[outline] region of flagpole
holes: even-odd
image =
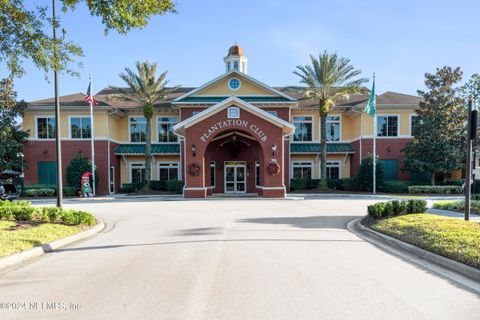
[[[375,109],[374,120],[373,140],[373,187],[373,193],[375,196],[376,192],[376,145],[377,125],[377,113]],[[373,73],[373,86],[375,83],[375,73]]]
[[[90,106],[91,136],[91,169],[93,185],[92,184],[93,196],[97,195],[96,194],[95,177],[95,164],[94,143],[94,127],[93,106],[93,94],[92,81],[92,77],[90,73],[89,77],[90,83],[90,103],[89,101]]]

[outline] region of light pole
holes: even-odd
[[[20,174],[21,182],[21,190],[20,197],[24,197],[24,154],[20,152],[21,153],[17,153],[17,157],[21,158],[21,176]]]
[[[58,93],[58,49],[56,33],[57,22],[56,15],[56,0],[52,0],[53,26],[53,59],[54,81],[55,103],[55,131],[56,135],[55,139],[56,145],[56,158],[57,180],[57,207],[62,207],[63,203],[62,169],[61,147],[60,134],[60,109]]]

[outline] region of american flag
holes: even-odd
[[[88,103],[92,103],[93,105],[97,105],[97,103],[92,94],[91,89],[91,84],[90,82],[87,90],[87,94],[85,98],[85,101]]]

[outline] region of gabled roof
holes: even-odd
[[[296,99],[282,92],[259,81],[252,77],[251,77],[244,73],[234,70],[226,73],[218,77],[195,89],[177,98],[172,101],[173,104],[185,103],[187,98],[195,96],[203,90],[233,75],[242,78],[242,77],[248,80],[261,87],[272,94],[272,97],[279,96],[285,99],[281,102],[292,103],[296,103]]]
[[[384,105],[417,105],[423,100],[421,97],[417,96],[410,95],[398,93],[390,91],[388,91],[378,96],[377,97],[377,104]]]
[[[83,106],[87,107],[90,105],[85,100],[86,94],[82,93],[74,93],[76,94],[65,95],[59,97],[59,104],[66,106]],[[28,103],[32,106],[52,106],[56,103],[54,98],[49,98],[47,99],[38,100]],[[97,105],[102,106],[108,105],[102,101],[97,100]]]
[[[251,113],[256,115],[265,120],[279,127],[283,128],[284,132],[288,133],[292,132],[296,128],[292,124],[277,117],[255,106],[236,97],[231,97],[215,105],[210,107],[199,113],[179,123],[172,128],[177,133],[183,136],[185,132],[185,129],[190,127],[203,120],[233,105],[234,105]]]

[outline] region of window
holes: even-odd
[[[40,117],[38,118],[37,119],[37,138],[40,139],[54,139],[56,135],[55,130],[55,118],[53,117]]]
[[[178,179],[178,163],[174,162],[172,163],[158,163],[159,180],[161,181],[176,180]]]
[[[210,186],[216,187],[215,186],[215,161],[211,161],[210,164]]]
[[[260,178],[261,172],[260,167],[261,169],[260,164],[260,163],[261,162],[257,161],[255,163],[255,177],[256,185],[257,187],[261,185]]]
[[[327,166],[327,179],[334,179],[332,180],[340,179],[340,162],[338,161],[330,161],[332,162],[327,162],[326,168]]]
[[[231,90],[237,90],[239,89],[241,84],[239,79],[235,78],[233,78],[229,80],[228,85]]]
[[[382,137],[391,136],[398,136],[398,116],[378,116],[377,121],[377,136],[384,136]]]
[[[91,122],[89,117],[74,117],[70,118],[70,137],[73,139],[87,139],[91,138]]]
[[[240,118],[240,109],[237,107],[229,107],[227,112],[228,114],[228,118]]]
[[[296,179],[310,179],[312,178],[313,164],[312,162],[294,162],[292,163],[293,171],[293,178]]]
[[[268,111],[266,112],[272,115],[277,117],[278,116],[277,111]]]
[[[294,141],[312,141],[312,133],[313,121],[311,116],[301,116],[297,117],[293,117],[293,123],[295,127],[294,137]]]
[[[418,116],[416,115],[411,115],[410,118],[410,135],[415,137],[419,129],[418,126],[419,122],[418,121]]]
[[[177,142],[177,137],[174,133],[173,131],[173,127],[177,122],[177,118],[175,117],[161,117],[157,119],[158,137],[158,141],[161,142]]]
[[[130,142],[145,142],[146,128],[146,119],[143,117],[132,117],[128,120],[130,120]]]
[[[134,183],[143,182],[145,177],[145,167],[144,163],[131,163],[130,166],[130,177],[131,183]]]
[[[239,68],[239,64],[238,61],[234,61],[234,70],[237,70],[237,72]]]
[[[340,141],[340,116],[328,116],[326,120],[326,140],[329,141]]]

